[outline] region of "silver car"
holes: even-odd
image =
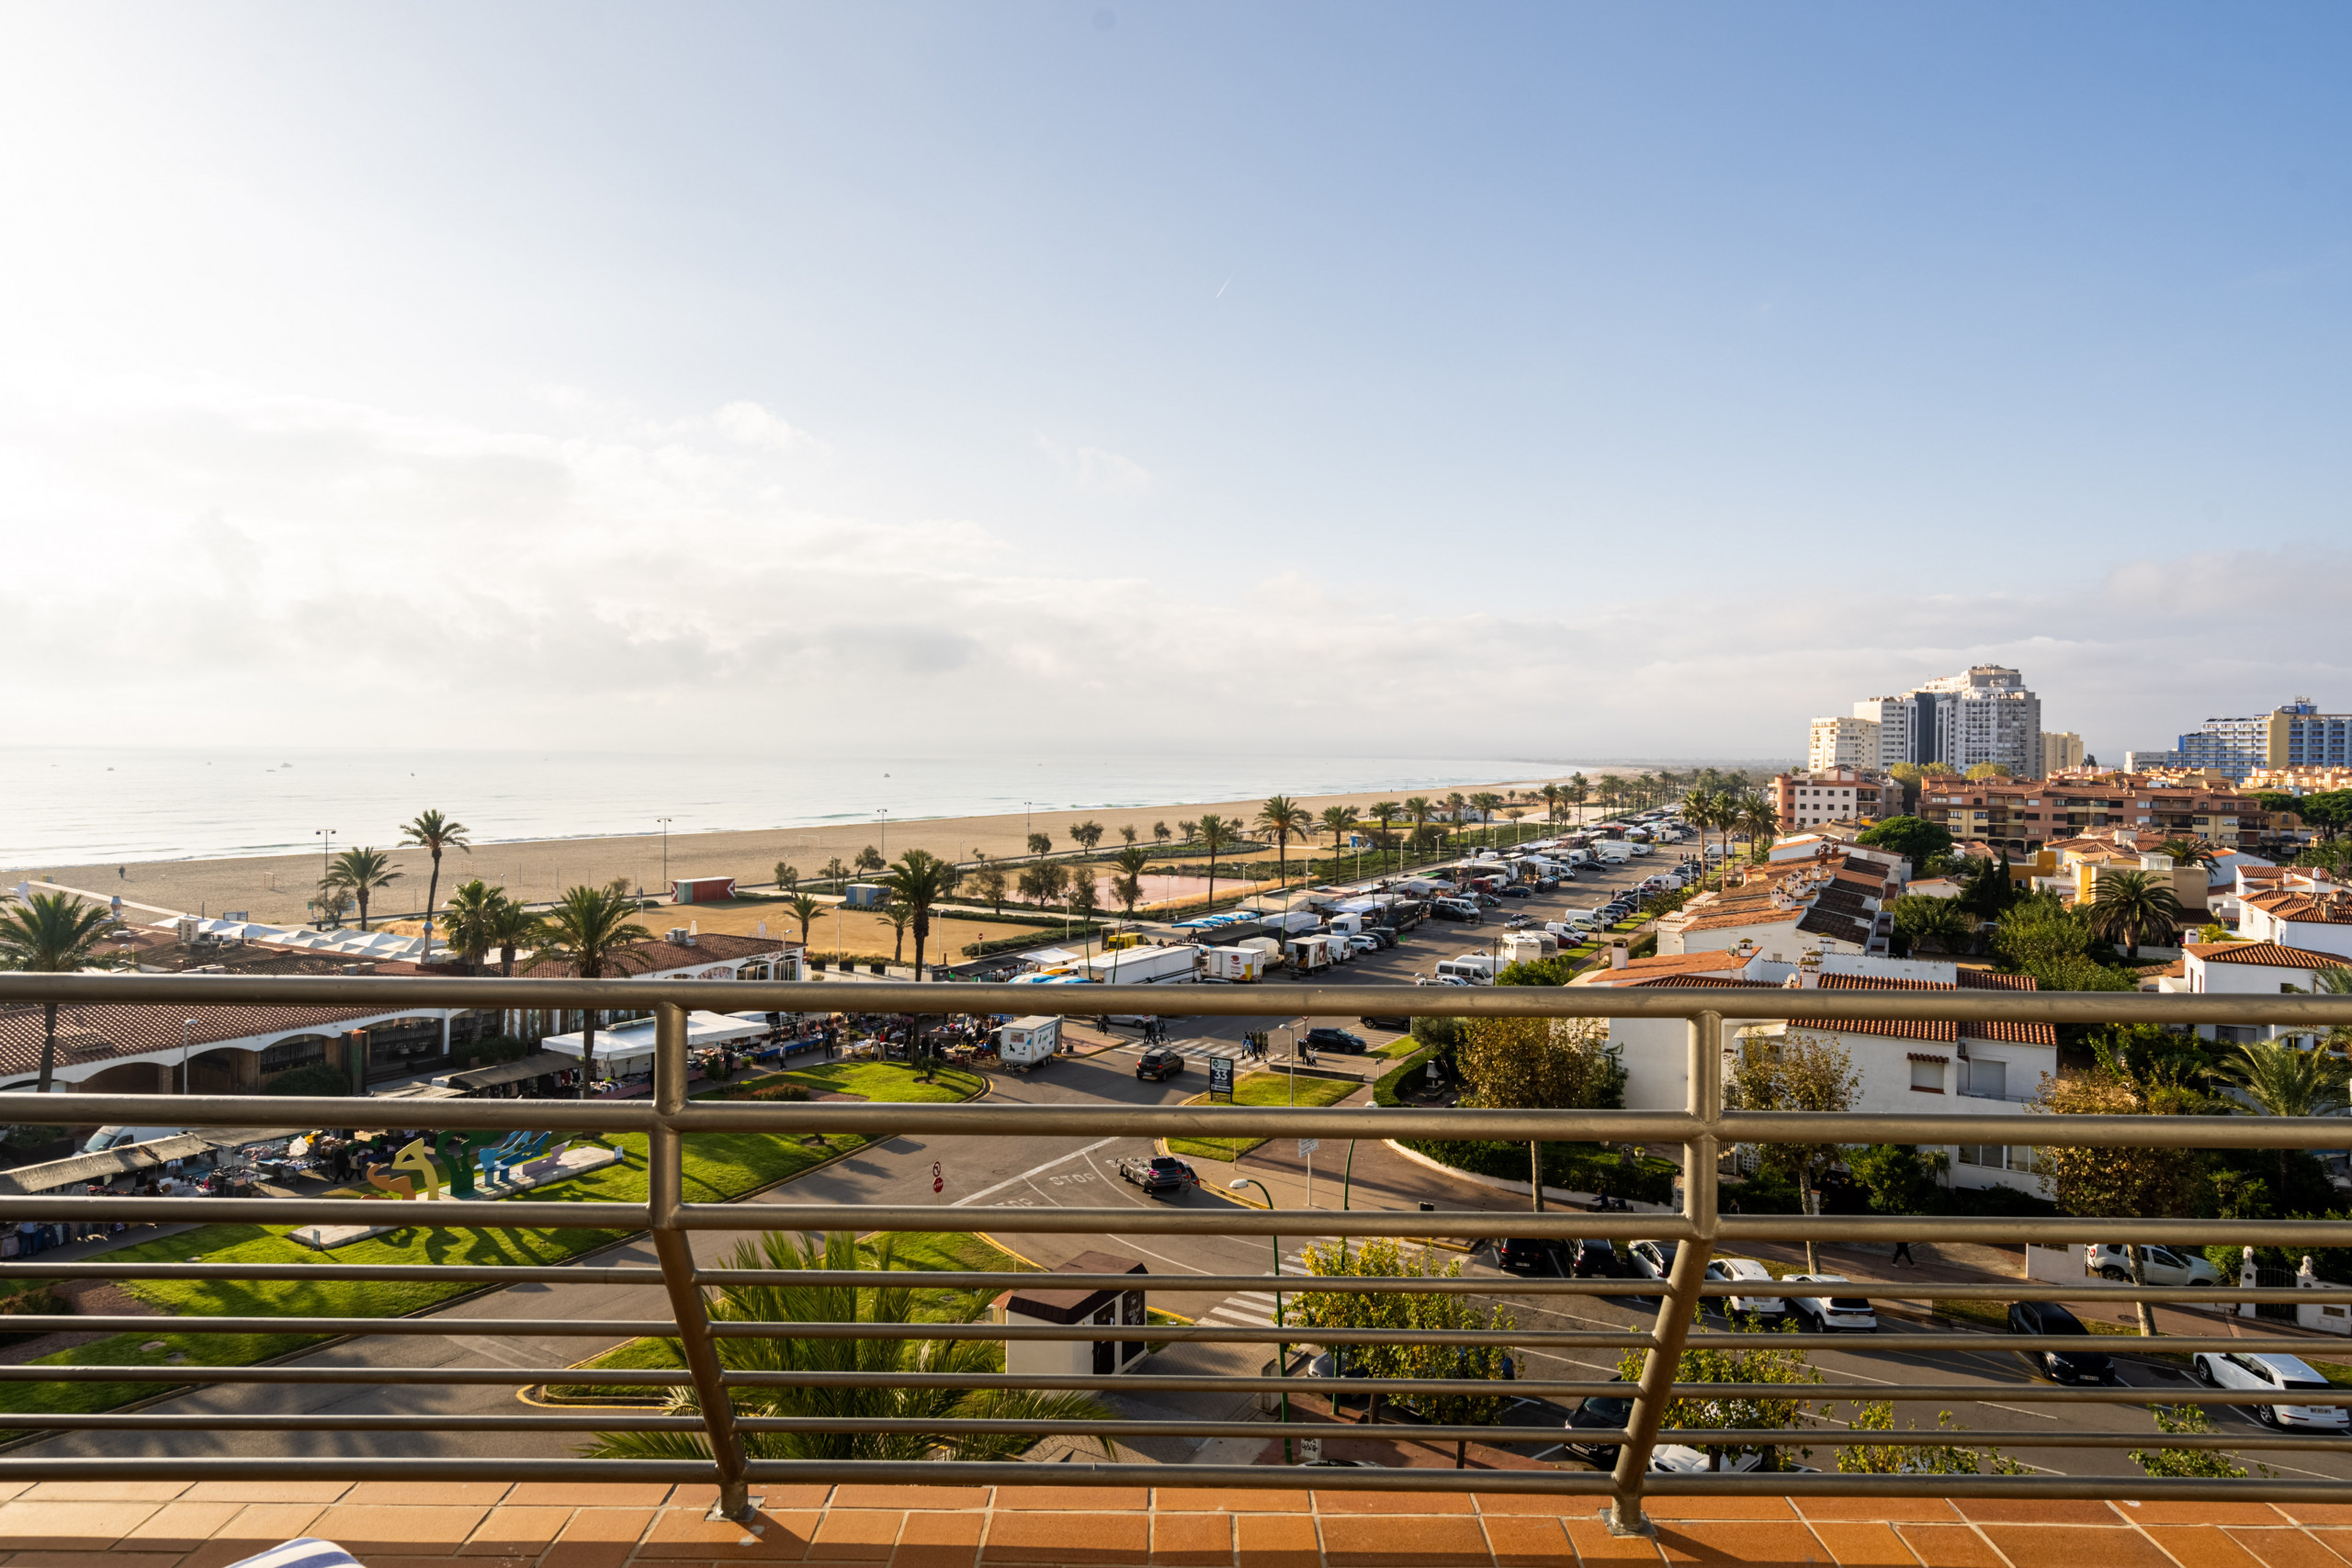
[[[2330,1391],[2335,1387],[2302,1359],[2288,1353],[2201,1352],[2193,1358],[2193,1371],[2199,1381],[2216,1388],[2278,1393],[2290,1398],[2296,1391]],[[2341,1432],[2352,1427],[2352,1415],[2342,1405],[2281,1403],[2241,1406],[2258,1421],[2276,1427],[2296,1427]]]
[[[1798,1328],[1826,1332],[1875,1332],[1878,1325],[1873,1306],[1868,1299],[1846,1295],[1803,1295],[1790,1290],[1787,1299]],[[1832,1285],[1849,1283],[1845,1277],[1829,1274],[1790,1274],[1780,1282],[1784,1289],[1803,1285]]]

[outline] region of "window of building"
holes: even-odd
[[[1915,1058],[1911,1062],[1911,1087],[1914,1090],[1939,1094],[1943,1092],[1944,1067],[1942,1062]]]
[[[2006,1092],[2006,1063],[1996,1061],[1972,1060],[1967,1065],[1967,1093],[1973,1096],[2002,1098]]]

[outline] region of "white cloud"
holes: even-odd
[[[724,435],[740,445],[770,451],[788,450],[810,445],[811,437],[754,401],[740,400],[722,405],[712,416],[712,424]]]
[[[1150,489],[1154,479],[1150,471],[1138,462],[1117,453],[1089,446],[1068,446],[1041,434],[1035,437],[1037,447],[1059,468],[1070,489],[1081,495],[1110,498],[1136,497]]]

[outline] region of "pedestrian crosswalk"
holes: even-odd
[[[1164,1042],[1156,1046],[1137,1045],[1130,1047],[1139,1054],[1148,1049],[1172,1051],[1188,1058],[1204,1060],[1213,1058],[1240,1060],[1245,1057],[1245,1049],[1240,1042],[1193,1037],[1187,1039]]]
[[[1194,1321],[1201,1325],[1226,1327],[1274,1327],[1275,1321],[1276,1292],[1270,1289],[1237,1292],[1199,1312]],[[1306,1276],[1307,1272],[1305,1258],[1306,1251],[1325,1238],[1314,1238],[1283,1256],[1283,1274]]]

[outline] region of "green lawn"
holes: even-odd
[[[1236,1082],[1234,1104],[1245,1106],[1328,1106],[1338,1102],[1363,1087],[1356,1083],[1317,1077],[1295,1079],[1295,1100],[1289,1075],[1270,1071],[1244,1077]],[[1268,1140],[1254,1138],[1170,1138],[1167,1143],[1171,1154],[1227,1161],[1235,1160]],[[1190,1100],[1187,1104],[1209,1103],[1204,1094]]]
[[[624,1239],[627,1230],[584,1226],[458,1232],[411,1227],[322,1253],[289,1239],[290,1227],[220,1224],[106,1254],[125,1261],[483,1265],[557,1264]],[[398,1316],[420,1312],[481,1287],[463,1280],[381,1282],[298,1280],[145,1280],[125,1283],[128,1292],[172,1314],[244,1316]],[[689,1202],[725,1202],[789,1179],[866,1142],[837,1136],[823,1149],[791,1137],[757,1134],[695,1134],[685,1140],[684,1193]],[[291,1334],[259,1336],[175,1335],[160,1319],[154,1331],[115,1336],[40,1359],[43,1364],[165,1365],[175,1351],[198,1365],[243,1365],[299,1350],[318,1337]],[[787,1075],[808,1087],[859,1093],[877,1101],[948,1101],[971,1098],[986,1086],[976,1075],[942,1069],[937,1084],[922,1084],[910,1067],[893,1064],[834,1064]],[[532,1201],[644,1202],[649,1193],[644,1134],[619,1134],[597,1140],[621,1150],[627,1162],[529,1194]],[[163,1391],[166,1385],[15,1383],[0,1384],[0,1410],[97,1411]]]

